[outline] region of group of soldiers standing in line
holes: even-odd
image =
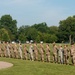
[[[52,44],[53,46],[51,49],[49,44],[46,44],[45,46],[42,44],[41,43],[38,45],[35,43],[31,44],[33,43],[27,44],[23,44],[23,45],[20,43],[15,43],[3,42],[1,43],[0,44],[0,57],[4,57],[15,58],[19,59],[18,58],[27,60],[36,61],[40,61],[44,62],[44,61],[48,62],[52,62],[51,61],[56,63],[65,64],[69,64],[71,62],[74,66],[75,64],[75,47],[73,42],[70,47],[70,44],[69,46],[67,45],[62,45],[64,46],[60,45],[58,46],[54,43]]]
[[[56,44],[53,44],[53,59],[55,63],[68,64],[70,64],[75,65],[75,47],[73,42],[70,47],[70,45],[66,45],[62,46],[63,45],[56,46]]]

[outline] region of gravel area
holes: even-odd
[[[11,63],[6,62],[2,61],[0,61],[0,69],[3,69],[8,68],[13,66],[13,64]]]

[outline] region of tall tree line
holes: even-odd
[[[66,19],[59,22],[59,26],[51,26],[49,27],[46,22],[38,23],[40,24],[28,25],[22,25],[22,26],[18,28],[17,25],[17,20],[13,20],[12,16],[10,15],[3,15],[0,19],[0,41],[20,41],[24,43],[24,42],[32,40],[35,42],[38,42],[42,41],[47,43],[58,42],[62,42],[63,41],[64,42],[75,41],[75,16],[70,16]]]

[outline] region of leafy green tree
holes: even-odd
[[[51,34],[50,41],[51,43],[56,42],[57,42],[58,38],[54,33],[52,36]]]
[[[38,36],[38,31],[34,28],[31,27],[27,25],[28,26],[21,26],[18,31],[18,39],[19,37],[22,38],[20,35],[24,36],[26,39],[26,40],[30,41],[31,40],[35,41],[37,36]]]
[[[27,32],[30,27],[31,26],[26,25],[28,26],[23,26],[25,25],[21,26],[18,30],[18,35],[17,33],[18,39],[18,40],[24,43],[25,41],[26,43],[27,37]]]
[[[46,23],[44,21],[43,23],[35,24],[31,27],[33,27],[37,29],[37,31],[39,31],[43,33],[48,33],[49,29]]]
[[[40,43],[41,39],[40,41],[40,36],[38,35],[35,40],[35,42],[36,42]]]
[[[60,29],[56,26],[50,26],[49,29],[49,33],[51,34],[55,34],[55,36],[58,32],[58,29]]]
[[[37,35],[38,37],[38,33],[36,29],[34,28],[28,28],[27,32],[26,33],[27,38],[30,42],[30,40],[34,40],[35,42]]]
[[[43,34],[44,40],[44,42],[48,43],[57,42],[58,39],[56,35],[52,34],[45,33]]]
[[[13,18],[9,15],[3,15],[0,20],[0,28],[5,28],[8,32],[11,40],[16,40],[17,28],[17,21],[12,19]]]
[[[18,40],[22,42],[23,43],[27,42],[25,41],[27,40],[25,35],[21,34],[20,34],[18,38]]]
[[[0,40],[3,41],[10,41],[9,35],[7,30],[3,28],[1,29],[0,30]]]
[[[63,41],[68,41],[67,42],[69,41],[69,37],[71,34],[72,38],[71,36],[73,42],[75,39],[75,16],[70,17],[72,16],[69,17],[65,20],[60,21],[59,24],[60,24],[59,27],[59,31],[58,38]],[[62,39],[63,37],[63,40]]]

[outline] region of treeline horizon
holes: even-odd
[[[48,26],[46,22],[38,23],[39,24],[27,25],[23,25],[18,28],[17,25],[17,20],[13,20],[12,16],[10,15],[3,15],[0,19],[0,41],[7,41],[5,42],[10,41],[17,41],[15,42],[19,41],[23,43],[25,43],[27,41],[33,40],[33,42],[41,43],[39,42],[42,41],[45,43],[50,43],[54,42],[61,43],[61,42],[65,43],[74,42],[75,40],[75,16],[69,16],[67,19],[59,21],[59,26]]]

